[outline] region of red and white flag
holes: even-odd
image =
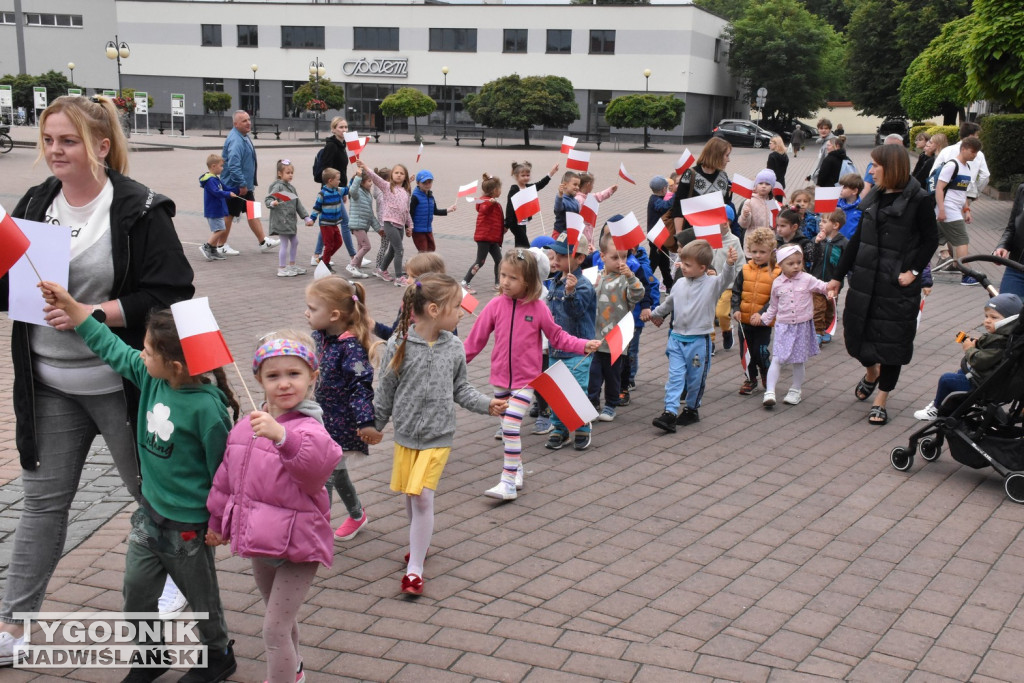
[[[840,196],[841,187],[815,187],[815,194],[814,213],[829,213],[835,210]]]
[[[631,310],[606,334],[604,341],[608,344],[611,361],[614,364],[621,355],[626,352],[635,332],[635,322]]]
[[[10,216],[6,212],[0,205],[0,245],[4,245],[0,253],[0,275],[7,273],[22,256],[27,252],[31,242]]]
[[[629,212],[625,217],[618,221],[610,221],[608,224],[614,243],[619,250],[627,250],[640,245],[646,239],[646,235],[640,226],[633,212]]]
[[[669,232],[664,222],[658,219],[656,226],[648,232],[647,239],[655,245],[659,249],[661,249],[669,236]]]
[[[746,338],[744,337],[742,341],[741,348],[742,353],[740,355],[741,367],[745,374],[751,359],[749,348]]]
[[[418,164],[420,160],[422,154],[424,150],[424,144],[421,142],[418,148],[416,159],[416,163]]]
[[[580,213],[586,224],[596,226],[600,202],[598,201],[596,193],[591,192],[584,201],[581,207]]]
[[[838,303],[836,299],[831,299],[830,302],[833,309],[833,317],[831,323],[825,331],[825,334],[831,335],[835,334],[838,321]],[[923,310],[923,299],[922,297],[921,307]]]
[[[535,388],[548,403],[551,408],[570,432],[597,418],[598,413],[572,373],[562,360],[560,360],[528,384]]]
[[[202,297],[172,304],[171,309],[189,374],[195,376],[234,362],[233,358],[209,306],[208,297]]]
[[[925,304],[926,297],[922,297],[920,303],[919,308],[919,312],[917,318],[917,327],[919,328],[921,320],[923,316],[923,311]]]
[[[280,202],[286,202],[294,200],[297,198],[297,195],[287,192],[275,192],[271,195]]]
[[[480,303],[465,287],[461,287],[462,293],[463,294],[460,306],[467,314],[473,314]]]
[[[768,207],[770,212],[772,223],[771,227],[775,227],[777,225],[777,221],[778,217],[781,212],[782,208],[778,201],[773,199],[768,202]]]
[[[689,224],[694,227],[701,226],[714,226],[717,230],[720,225],[728,221],[723,195],[718,192],[712,192],[708,194],[682,199],[680,203],[681,212]]]
[[[694,234],[696,239],[702,239],[708,242],[712,248],[719,249],[723,248],[723,244],[721,231],[718,225],[701,226],[693,225]]]
[[[249,220],[262,218],[262,202],[246,201],[246,215]]]
[[[776,181],[772,193],[775,198],[780,200],[785,197],[785,190],[779,181]]]
[[[344,138],[350,161],[356,161],[368,142],[369,137],[360,138],[357,132],[344,132]]]
[[[583,217],[579,214],[572,212],[566,212],[566,239],[568,246],[572,248],[571,255],[575,255],[580,236],[582,235],[585,225]]]
[[[747,199],[751,198],[754,190],[755,182],[738,173],[733,175],[732,184],[732,192]]]
[[[675,170],[677,174],[681,176],[687,170],[692,166],[695,161],[695,158],[687,147],[677,161]]]
[[[560,152],[562,154],[568,154],[575,146],[578,140],[577,138],[568,136],[563,136]]]
[[[535,186],[530,185],[516,193],[512,198],[512,202],[513,208],[517,221],[521,222],[541,211],[541,207],[537,191]]]
[[[473,195],[477,190],[480,181],[474,181],[469,184],[463,185],[459,187],[457,197],[465,197]]]
[[[626,169],[623,163],[620,164],[618,175],[626,181],[632,184],[636,185],[635,181],[630,175]]]
[[[583,172],[588,171],[590,159],[591,154],[588,152],[584,152],[573,149],[571,149],[568,153],[566,164],[567,169]]]

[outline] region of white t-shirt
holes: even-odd
[[[938,181],[948,183],[945,187],[944,194],[945,222],[951,222],[963,219],[962,209],[966,201],[967,191],[970,184],[972,175],[970,163],[961,163],[957,160],[951,160],[944,163],[938,177]],[[936,207],[936,215],[938,215],[938,207]]]

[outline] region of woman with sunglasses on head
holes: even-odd
[[[193,296],[193,272],[183,252],[172,221],[174,202],[126,176],[129,150],[113,104],[108,98],[58,97],[40,116],[39,151],[53,175],[24,194],[12,213],[13,217],[72,228],[68,290],[77,300],[94,304],[94,317],[135,348],[142,349],[148,312]],[[14,648],[24,636],[22,622],[14,619],[13,614],[39,612],[50,579],[63,552],[70,509],[93,438],[102,435],[127,490],[135,499],[140,499],[140,481],[134,431],[138,393],[83,344],[66,312],[44,305],[45,327],[14,321],[11,342],[14,371],[13,399],[24,490],[24,508],[16,529],[3,599],[0,605],[0,667],[14,663]],[[6,307],[11,276],[0,278],[0,299]]]

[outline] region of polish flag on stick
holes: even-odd
[[[463,297],[459,306],[469,314],[473,314],[478,306],[479,302],[465,287],[461,287]]]
[[[614,364],[619,357],[626,351],[634,335],[635,329],[635,322],[631,310],[607,333],[604,339],[608,344],[611,361]]]
[[[677,161],[675,171],[680,176],[694,164],[695,158],[692,154],[689,149],[684,149],[684,151]]]
[[[0,243],[4,247],[0,252],[0,275],[7,273],[22,256],[27,254],[31,242],[10,216],[6,212],[0,205]],[[36,271],[37,278],[40,275]],[[33,270],[36,270],[33,263]]]
[[[590,193],[585,200],[581,208],[580,213],[586,224],[596,226],[597,222],[597,217],[600,203],[597,198],[596,193]]]
[[[815,196],[814,213],[829,213],[835,210],[840,196],[841,187],[815,187]]]
[[[707,241],[713,248],[718,249],[723,248],[722,235],[719,226],[715,225],[709,226],[698,226],[694,225],[693,227],[695,238]]]
[[[208,297],[202,297],[171,304],[171,310],[180,340],[187,367],[190,375],[195,376],[232,363],[233,358],[210,308]]]
[[[785,197],[785,190],[779,181],[776,181],[772,193],[775,198],[780,200]]]
[[[356,161],[368,142],[368,137],[360,138],[357,132],[344,132],[344,138],[350,161]]]
[[[262,202],[246,201],[246,215],[249,220],[262,218]]]
[[[421,142],[418,148],[418,150],[416,158],[416,163],[418,164],[420,160],[422,154],[424,150],[424,144]]]
[[[780,204],[774,198],[768,202],[768,207],[770,212],[772,223],[772,227],[776,226],[778,217],[781,212],[782,208]]]
[[[630,175],[626,169],[623,163],[620,163],[620,168],[617,174],[627,182],[631,184],[636,185],[635,181]]]
[[[473,181],[472,183],[465,185],[459,186],[457,197],[467,197],[473,195],[477,190],[480,181]]]
[[[837,326],[838,318],[838,303],[836,299],[832,299],[831,302],[833,310],[833,318],[830,324],[826,330],[825,329],[825,334],[831,335],[835,334]],[[920,306],[923,308],[923,298]]]
[[[608,225],[616,247],[621,250],[627,250],[640,245],[647,238],[644,232],[641,228],[633,212],[631,212],[619,221],[610,221]]]
[[[541,394],[555,413],[570,432],[597,418],[598,413],[577,381],[563,361],[560,360],[528,384],[533,387]]]
[[[687,222],[692,226],[714,226],[717,230],[721,224],[728,221],[724,200],[722,194],[718,192],[713,192],[705,195],[682,199],[680,203],[681,211]]]
[[[573,149],[578,140],[577,138],[568,136],[563,136],[560,152],[562,154],[567,154]]]
[[[286,192],[276,192],[271,195],[280,202],[285,202],[292,201],[298,197],[294,194]]]
[[[747,340],[743,337],[742,344],[742,352],[740,356],[742,370],[746,373],[751,359],[748,345]]]
[[[575,256],[577,246],[585,225],[583,217],[579,214],[572,212],[567,212],[566,217],[567,235],[566,240],[568,245],[572,250],[572,255]]]
[[[584,172],[588,171],[591,153],[587,152],[584,152],[571,149],[568,153],[566,164],[567,169]]]
[[[733,175],[732,184],[732,192],[749,200],[752,196],[755,185],[755,182],[737,173]]]
[[[657,225],[648,232],[647,239],[655,245],[659,249],[661,249],[669,236],[669,232],[664,222],[658,219]]]
[[[512,198],[513,209],[516,216],[517,221],[521,222],[534,215],[540,213],[541,209],[536,187],[531,185],[517,192]]]

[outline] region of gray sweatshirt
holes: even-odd
[[[675,281],[670,292],[652,314],[664,319],[670,312],[674,315],[672,331],[679,334],[689,336],[707,335],[713,333],[716,303],[729,284],[733,282],[739,269],[738,264],[725,264],[721,272],[716,275],[703,275],[697,278],[680,277]]]
[[[405,347],[405,356],[398,374],[388,367],[403,340],[396,334],[390,338],[381,362],[380,380],[374,396],[375,428],[382,431],[390,419],[394,419],[395,443],[410,449],[446,448],[452,446],[456,423],[454,402],[473,412],[488,414],[490,398],[476,390],[468,381],[464,347],[460,339],[447,331],[443,331],[431,346],[410,327]]]

